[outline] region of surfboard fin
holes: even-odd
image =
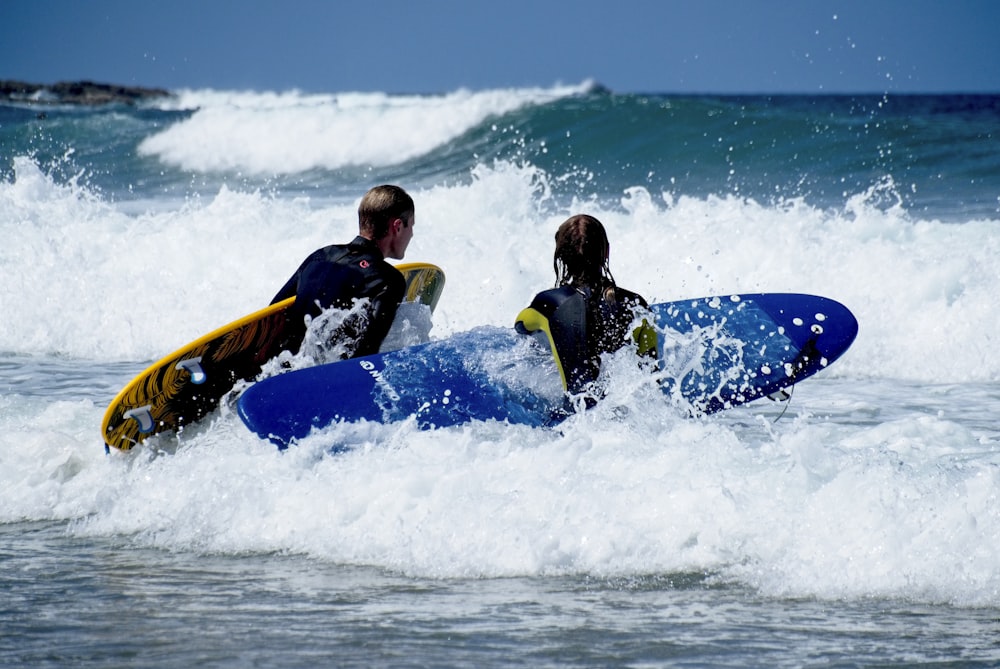
[[[783,388],[775,392],[768,395],[767,396],[768,399],[775,402],[785,402],[791,399],[792,395],[787,389]],[[789,387],[794,389],[794,386]]]
[[[785,403],[782,410],[778,416],[774,419],[774,423],[778,422],[785,414],[791,403],[795,388],[794,384],[766,396],[767,398],[773,401]]]

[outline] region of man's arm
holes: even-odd
[[[377,353],[383,341],[389,332],[398,309],[405,296],[405,282],[401,274],[397,270],[398,280],[394,277],[386,283],[383,289],[370,298],[369,319],[364,331],[359,340],[355,356],[362,356]]]

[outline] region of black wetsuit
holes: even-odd
[[[390,328],[398,307],[405,295],[405,281],[402,274],[385,260],[382,253],[373,241],[359,236],[348,244],[327,246],[311,253],[271,301],[272,305],[295,295],[296,299],[289,315],[285,338],[286,347],[295,352],[300,346],[305,333],[305,315],[315,317],[328,308],[351,309],[355,298],[368,298],[370,302],[365,315],[359,319],[347,319],[332,336],[336,343],[346,344],[348,350],[344,357],[356,357],[376,353]]]
[[[562,364],[568,391],[576,394],[599,376],[601,354],[617,351],[631,341],[636,308],[649,308],[646,300],[636,293],[605,283],[596,291],[587,286],[568,285],[548,290],[536,295],[530,306],[547,319],[553,342]]]

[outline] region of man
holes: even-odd
[[[405,295],[405,282],[401,273],[384,259],[402,259],[413,234],[415,211],[413,200],[402,188],[392,185],[381,185],[373,188],[364,195],[359,206],[359,235],[348,244],[326,246],[310,254],[272,300],[272,304],[293,296],[297,298],[290,310],[286,346],[294,352],[298,350],[305,334],[305,316],[316,318],[325,310],[332,308],[351,310],[358,299],[367,299],[367,305],[363,309],[348,316],[331,335],[332,343],[344,346],[342,358],[357,357],[376,353],[389,330],[397,310]]]

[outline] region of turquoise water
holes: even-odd
[[[616,95],[585,84],[560,88],[454,92],[439,96],[182,91],[152,107],[0,109],[0,431],[0,666],[508,666],[915,666],[996,666],[1000,597],[1000,359],[995,355],[1000,267],[1000,116],[997,96],[699,97]],[[712,294],[789,291],[822,294],[849,306],[861,323],[858,339],[842,360],[796,388],[789,406],[765,401],[704,419],[690,420],[613,359],[608,402],[551,430],[486,422],[424,433],[411,424],[334,426],[282,454],[247,431],[228,405],[198,427],[105,457],[99,427],[107,402],[143,367],[197,336],[263,306],[310,250],[354,236],[359,194],[379,182],[399,182],[417,199],[417,224],[406,261],[434,262],[449,275],[430,335],[438,338],[483,325],[507,326],[538,290],[551,285],[552,232],[572,212],[594,213],[610,230],[612,270],[621,284],[659,302]],[[356,448],[332,457],[328,445],[347,441]]]
[[[167,102],[143,108],[47,109],[42,120],[36,108],[0,107],[0,138],[6,163],[0,169],[10,179],[14,155],[30,155],[63,179],[76,176],[114,200],[216,193],[222,183],[243,189],[259,188],[351,197],[370,182],[373,171],[389,180],[428,185],[450,181],[468,182],[472,169],[495,160],[530,163],[551,176],[561,201],[580,195],[614,198],[621,190],[636,186],[688,196],[735,194],[769,204],[800,197],[814,206],[835,207],[878,184],[891,185],[891,195],[913,213],[959,220],[972,216],[995,218],[1000,210],[1000,160],[997,156],[1000,95],[726,96],[617,95],[583,86],[563,89],[460,92],[438,97],[406,97],[371,94],[312,95],[187,91]]]

